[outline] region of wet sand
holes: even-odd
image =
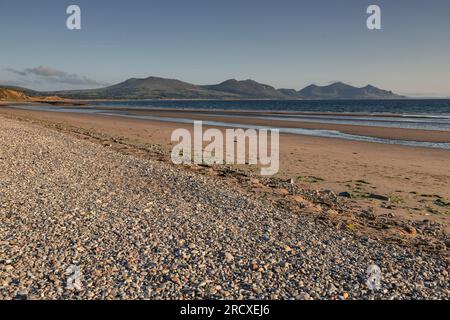
[[[235,123],[247,124],[264,126],[281,127],[309,129],[322,130],[336,130],[348,134],[373,137],[385,139],[398,140],[418,141],[423,142],[450,142],[450,132],[446,131],[408,129],[398,128],[390,128],[382,127],[339,124],[316,123],[297,121],[290,121],[270,120],[258,119],[243,116],[239,118],[226,116],[229,114],[236,115],[236,112],[220,112],[224,115],[220,116],[210,115],[210,112],[175,111],[153,110],[138,111],[134,110],[130,112],[130,114],[177,118],[186,118],[200,120],[204,120]],[[254,114],[258,114],[254,112],[245,112],[246,116]]]

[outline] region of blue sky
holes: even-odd
[[[96,87],[119,82],[131,77],[159,76],[179,79],[198,84],[213,84],[230,78],[245,79],[249,78],[278,87],[299,89],[311,83],[327,84],[336,80],[359,86],[371,84],[405,94],[419,96],[450,96],[450,0],[417,1],[413,0],[380,1],[352,0],[278,1],[250,0],[205,1],[195,0],[128,1],[100,0],[42,0],[38,1],[0,0],[0,82],[27,86],[36,89],[62,89]],[[82,11],[82,31],[69,31],[66,27],[66,8],[71,4],[78,4]],[[371,4],[378,4],[382,11],[382,30],[374,31],[366,29],[366,9]]]

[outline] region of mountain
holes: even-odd
[[[288,98],[295,99],[299,99],[300,97],[298,92],[294,89],[285,89],[284,88],[276,90],[285,97]]]
[[[234,78],[215,85],[196,85],[174,79],[168,79],[156,77],[149,77],[143,79],[133,78],[112,86],[98,89],[57,91],[51,92],[40,92],[18,87],[2,87],[8,90],[20,92],[29,97],[38,98],[49,96],[55,99],[59,97],[73,99],[205,99],[215,99],[219,100],[240,99],[306,100],[347,99],[399,99],[404,97],[395,94],[391,91],[383,90],[370,85],[360,88],[355,87],[339,82],[326,86],[310,85],[299,91],[292,89],[275,89],[274,87],[251,80],[238,81]]]
[[[392,91],[388,91],[380,89],[370,85],[360,88],[348,85],[341,82],[337,82],[327,86],[323,86],[311,85],[306,87],[298,92],[298,97],[305,99],[316,99],[320,100],[327,99],[400,99],[405,97],[393,93]]]
[[[225,99],[240,98],[240,96],[231,93],[211,91],[204,87],[173,79],[169,79],[154,77],[150,77],[143,79],[132,78],[121,83],[104,88],[87,90],[75,90],[52,92],[64,97],[82,99]]]
[[[243,81],[239,81],[235,79],[231,79],[216,85],[208,85],[203,87],[209,90],[220,92],[224,92],[233,94],[249,98],[279,99],[287,98],[283,94],[278,91],[273,87],[263,84],[257,82],[249,79]]]
[[[238,81],[234,79],[228,80],[216,85],[196,85],[174,79],[169,79],[153,77],[142,79],[132,78],[121,83],[104,88],[87,90],[75,90],[51,92],[44,92],[47,94],[56,94],[63,97],[81,99],[285,99],[286,97],[271,86],[259,83],[255,81],[251,80]]]

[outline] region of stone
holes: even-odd
[[[413,236],[415,236],[417,233],[416,229],[414,227],[406,225],[404,228],[407,233]]]
[[[175,284],[181,285],[181,282],[178,275],[175,275],[170,278],[172,282],[177,283]]]
[[[302,292],[295,298],[298,300],[310,300],[311,297],[310,296],[307,292]]]
[[[234,257],[231,253],[227,252],[225,254],[225,261],[229,263],[233,261],[234,259]]]

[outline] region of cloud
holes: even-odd
[[[21,71],[10,68],[6,68],[5,70],[9,72],[13,73],[17,75],[24,76],[26,76],[27,73],[25,71]]]
[[[58,70],[49,67],[39,66],[41,67],[31,68],[25,69],[23,72],[26,74],[33,74],[38,76],[49,77],[63,77],[68,75],[66,72]]]
[[[68,85],[80,87],[85,86],[91,87],[96,86],[96,87],[105,85],[105,83],[101,83],[87,77],[69,73],[56,69],[50,67],[42,66],[38,66],[40,67],[29,68],[22,70],[18,70],[10,68],[4,69],[9,72],[22,77],[26,77],[27,81],[34,82],[38,82],[46,84],[51,84]]]

